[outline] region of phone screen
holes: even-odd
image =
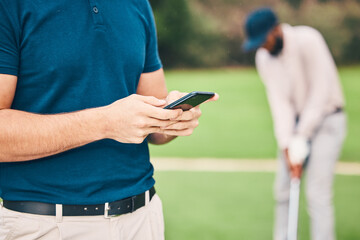
[[[200,104],[209,99],[215,95],[213,92],[204,92],[194,91],[168,105],[163,109],[181,109],[185,111],[189,110],[194,107]]]

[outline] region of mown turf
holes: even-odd
[[[168,90],[177,90],[188,92],[195,90],[206,91],[214,91],[220,94],[220,99],[216,102],[209,103],[202,105],[203,115],[200,120],[200,125],[192,136],[180,138],[164,146],[151,146],[151,156],[196,157],[237,158],[274,158],[276,154],[276,143],[273,134],[273,125],[263,85],[254,68],[246,69],[230,69],[166,71]],[[348,134],[341,159],[347,161],[360,161],[359,141],[360,135],[360,96],[360,67],[339,68],[347,103],[346,110],[348,114]]]
[[[272,194],[274,173],[235,173],[183,172],[156,172],[157,185],[157,191],[163,201],[166,229],[166,240],[240,240],[245,239],[258,240],[271,239],[274,215],[274,203]],[[360,176],[336,176],[335,187],[336,224],[337,239],[346,240],[360,239],[360,230],[359,226],[360,210],[358,206],[360,197]],[[309,226],[309,221],[306,211],[306,204],[303,189],[301,196],[299,239],[310,239]]]

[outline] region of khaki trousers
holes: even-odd
[[[162,208],[162,204],[160,198],[155,194],[150,202],[145,206],[131,213],[118,216],[107,219],[103,216],[81,216],[77,217],[61,216],[46,216],[22,213],[9,210],[0,205],[0,240],[32,240],[36,239],[47,240],[164,240],[164,224]]]
[[[311,240],[335,240],[335,224],[333,204],[333,192],[332,190],[335,166],[340,153],[346,132],[346,116],[342,111],[340,113],[332,114],[326,117],[311,141],[311,153],[307,164],[305,167],[305,175],[302,180],[302,184],[304,184],[307,201],[307,207],[310,218],[311,226]],[[282,155],[279,156],[279,166],[275,183],[276,216],[274,236],[274,240],[286,240],[288,217],[289,200],[290,178],[288,167]]]

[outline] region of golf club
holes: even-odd
[[[300,185],[301,181],[299,177],[294,177],[291,179],[290,186],[289,203],[288,224],[287,236],[287,240],[297,240],[298,226],[298,219],[299,205],[300,189]]]

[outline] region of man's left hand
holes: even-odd
[[[163,128],[166,132],[166,134],[176,136],[188,136],[192,134],[194,130],[199,124],[199,119],[202,113],[199,107],[200,106],[196,106],[187,111],[184,111],[177,119],[173,119],[177,122],[169,126]],[[177,91],[173,91],[168,94],[168,95],[166,99],[167,104],[169,104],[182,97],[186,95],[188,93],[184,93]],[[219,98],[218,94],[215,94],[215,96],[205,102],[211,101],[215,101]]]
[[[291,178],[296,178],[300,179],[302,174],[303,167],[302,163],[294,163],[290,160],[288,148],[287,148],[283,150],[284,157],[287,164],[290,172]]]

